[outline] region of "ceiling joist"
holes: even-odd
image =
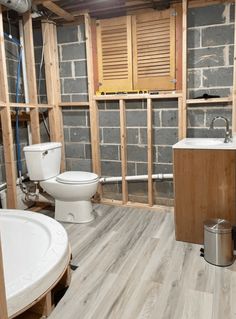
[[[51,1],[43,1],[42,4],[43,6],[58,16],[62,18],[67,21],[71,22],[75,20],[75,18],[72,14],[58,6],[58,5]]]

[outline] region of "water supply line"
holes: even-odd
[[[21,14],[22,14],[31,9],[32,1],[30,0],[0,0],[0,4],[4,5],[4,6]]]
[[[122,181],[122,176],[119,176],[115,177],[101,177],[99,181],[103,184],[107,183],[120,182]],[[125,179],[127,181],[147,181],[148,179],[148,175],[133,175],[131,176],[126,176]],[[152,174],[152,179],[157,180],[172,180],[173,178],[173,174],[165,174],[159,173],[161,174]]]

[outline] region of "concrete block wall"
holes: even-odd
[[[229,3],[224,4],[220,4],[189,9],[188,14],[188,63],[189,79],[188,83],[189,91],[189,97],[194,98],[200,96],[205,93],[216,95],[223,97],[230,95],[232,89],[233,69],[234,41],[234,5]]]
[[[205,93],[225,97],[231,95],[232,91],[233,77],[234,36],[234,5],[229,3],[213,5],[208,7],[192,8],[188,10],[188,70],[189,76],[188,80],[189,94],[189,98],[194,98],[200,96]],[[196,105],[188,108],[188,137],[224,137],[224,121],[220,120],[215,122],[216,130],[209,130],[210,123],[213,117],[217,115],[222,115],[229,119],[231,125],[232,117],[232,105],[226,104],[216,104],[211,105]]]
[[[69,101],[74,102],[81,102],[88,101],[88,92],[87,75],[86,56],[85,33],[83,24],[78,26],[59,26],[57,29],[57,35],[59,54],[60,69],[62,101],[67,102]]]
[[[153,151],[153,173],[172,173],[172,145],[177,142],[178,126],[178,121],[177,100],[153,100],[153,140],[154,144]],[[126,121],[127,127],[126,131],[127,137],[127,175],[140,175],[147,174],[147,115],[146,102],[142,101],[126,101]],[[102,176],[121,176],[120,136],[119,106],[117,102],[108,102],[103,104],[99,111],[100,131],[100,145]],[[128,182],[129,199],[135,201],[147,202],[147,182]],[[170,198],[173,196],[172,183],[167,181],[163,182],[154,182],[154,192],[157,202],[161,204],[160,197]],[[120,183],[108,184],[104,186],[104,196],[117,199],[121,199],[121,187]]]
[[[230,4],[221,4],[207,7],[189,9],[188,16],[188,75],[189,98],[200,96],[205,93],[223,96],[228,96],[232,88],[233,50],[234,6]],[[87,101],[87,87],[86,54],[84,32],[84,26],[72,26],[68,27],[58,27],[58,39],[62,96],[62,101]],[[172,173],[172,145],[178,140],[178,116],[176,100],[157,101],[153,102],[153,130],[154,140],[153,167],[154,173]],[[66,147],[67,170],[91,170],[91,153],[88,109],[74,108],[63,108],[64,128]],[[119,111],[118,102],[100,102],[99,107],[100,133],[100,145],[102,176],[120,176],[121,172]],[[129,101],[126,108],[127,124],[127,149],[128,163],[127,167],[129,175],[147,174],[147,139],[146,106],[145,102]],[[208,130],[211,119],[217,115],[226,116],[231,122],[231,105],[200,105],[188,107],[188,137],[224,137],[223,122],[217,121],[215,130]],[[147,182],[129,182],[129,194],[131,200],[147,201]],[[154,193],[157,203],[161,202],[160,198],[173,198],[173,182],[154,182]],[[121,187],[120,183],[104,185],[104,197],[121,199]]]
[[[7,70],[8,80],[9,96],[10,102],[16,102],[16,81],[17,77],[18,55],[18,48],[16,44],[11,41],[5,36],[5,47]],[[27,133],[27,128],[26,123],[20,122],[20,134],[21,154],[23,161],[22,160],[23,173],[26,173],[26,168],[23,151],[23,147],[28,144]],[[2,136],[2,130],[1,128],[0,137],[0,184],[4,183],[6,180],[5,168],[4,159],[4,154]],[[8,24],[4,24],[4,30],[8,35],[11,31],[12,36],[19,40],[18,28],[12,24],[10,29]],[[24,94],[22,78],[21,76],[20,81],[20,102],[24,102]],[[15,122],[12,122],[13,132],[14,152],[15,164],[16,162],[16,155],[15,132]]]
[[[16,102],[16,85],[17,71],[18,51],[17,45],[5,38],[6,58],[8,79],[9,93],[9,98],[11,102]],[[22,169],[22,173],[24,174],[27,172],[23,148],[25,146],[29,143],[28,139],[27,122],[20,122],[19,124],[20,128],[20,143],[21,147]],[[5,183],[6,179],[5,171],[4,158],[3,144],[2,137],[2,129],[0,133],[0,184]],[[38,66],[40,62],[39,51],[40,45],[42,49],[42,39],[41,32],[36,30],[34,36],[34,40],[36,45],[35,49],[36,65],[36,71],[37,75]],[[40,93],[41,91],[40,98],[41,103],[45,103],[46,99],[45,91],[46,92],[45,86],[44,73],[43,74],[43,78]],[[48,136],[44,126],[42,122],[40,124],[41,141],[44,142],[48,141]],[[25,102],[24,94],[23,81],[22,76],[20,79],[20,102]],[[16,155],[15,132],[15,122],[12,122],[13,134],[14,151],[15,165],[17,168],[16,161]],[[11,34],[17,39],[19,39],[19,33],[18,29],[15,25],[11,25]],[[4,31],[9,34],[10,30],[8,24],[4,24]]]

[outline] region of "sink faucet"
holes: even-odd
[[[225,130],[226,128],[225,135],[224,143],[228,143],[231,142],[231,133],[229,127],[229,120],[226,118],[222,116],[217,116],[213,118],[210,125],[210,129],[214,129],[214,122],[219,119],[220,119],[224,120],[226,125]]]

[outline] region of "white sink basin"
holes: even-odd
[[[224,138],[186,138],[173,145],[174,150],[175,149],[215,149],[224,150],[222,149],[229,150],[236,150],[236,139],[232,140],[234,142],[224,143]]]
[[[223,139],[209,138],[192,138],[190,139],[186,139],[185,143],[190,145],[197,146],[213,146],[225,144]]]

